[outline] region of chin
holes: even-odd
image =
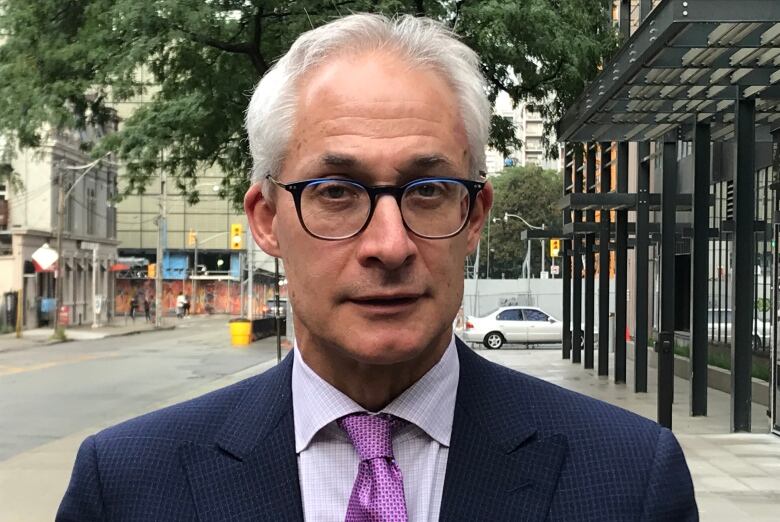
[[[388,332],[384,334],[367,336],[369,338],[362,339],[358,336],[348,339],[345,347],[352,357],[360,362],[368,364],[389,365],[407,362],[419,358],[434,349],[434,340],[426,336],[399,336],[397,332]]]

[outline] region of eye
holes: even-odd
[[[424,198],[434,198],[443,196],[445,192],[445,188],[442,183],[434,182],[423,182],[409,187],[408,194],[410,196]]]

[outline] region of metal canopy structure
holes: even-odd
[[[662,0],[652,9],[650,0],[620,0],[620,31],[629,38],[558,124],[557,135],[564,144],[563,199],[563,263],[564,335],[562,356],[587,368],[594,368],[595,256],[598,252],[599,318],[598,375],[608,376],[609,352],[606,340],[609,251],[614,251],[616,332],[626,329],[627,251],[633,247],[635,293],[631,297],[634,312],[634,392],[647,393],[649,273],[649,249],[654,243],[660,287],[655,337],[658,369],[658,422],[671,429],[676,324],[679,315],[690,315],[691,415],[707,415],[708,314],[708,272],[716,270],[709,240],[718,240],[718,263],[723,264],[720,250],[725,242],[726,262],[736,274],[754,274],[755,241],[764,240],[763,256],[769,240],[780,235],[776,220],[770,224],[767,211],[768,173],[763,172],[764,210],[758,217],[756,150],[774,145],[776,171],[780,169],[780,0]],[[733,308],[731,347],[732,431],[750,431],[752,325],[757,279],[747,285],[726,273],[726,306]],[[716,161],[712,142],[730,142],[731,156],[716,156],[731,163],[728,179],[719,174],[717,191],[711,161]],[[614,381],[626,383],[626,345],[622,335],[616,335],[614,350]],[[689,275],[677,282],[679,245],[690,258]],[[635,32],[628,37],[632,4],[639,3],[641,21]],[[681,308],[677,301],[678,284],[687,287],[691,297]],[[692,193],[678,193],[682,177],[692,182]],[[629,142],[635,144],[636,162],[629,170]],[[694,157],[687,170],[682,170],[680,160],[686,153]],[[661,184],[659,193],[650,193],[651,174]],[[693,221],[677,222],[679,212],[690,212]],[[780,200],[774,195],[775,216],[780,216]],[[635,180],[636,192],[629,193],[628,176]],[[661,222],[650,223],[650,212],[655,211]],[[692,142],[688,153],[679,148],[685,142]],[[634,223],[628,223],[628,211],[635,212]],[[775,171],[772,189],[780,187]]]
[[[588,86],[578,102],[567,111],[557,128],[560,141],[587,142],[657,140],[667,132],[683,125],[689,133],[696,122],[710,123],[712,141],[726,141],[734,138],[735,99],[742,98],[755,101],[756,136],[768,142],[770,128],[780,121],[780,2],[772,0],[664,0],[651,12],[610,63],[606,64],[600,75]]]

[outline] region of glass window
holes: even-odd
[[[518,321],[523,320],[519,309],[509,309],[501,312],[497,315],[497,320],[504,321]]]
[[[548,315],[541,311],[533,309],[524,309],[523,312],[527,321],[547,321],[549,317]]]

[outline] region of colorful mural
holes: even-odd
[[[240,288],[238,282],[221,280],[198,280],[194,286],[193,281],[169,280],[163,282],[163,291],[162,304],[165,315],[176,315],[176,298],[181,291],[188,296],[191,306],[190,314],[205,314],[222,313],[236,315],[240,314]],[[116,279],[115,315],[129,314],[131,298],[137,296],[137,313],[142,316],[144,296],[153,304],[155,297],[155,281],[151,279]],[[254,315],[260,318],[267,310],[266,302],[273,298],[273,286],[255,283],[255,293],[252,300]],[[281,297],[286,298],[286,289],[282,288]],[[193,285],[197,296],[193,296]]]

